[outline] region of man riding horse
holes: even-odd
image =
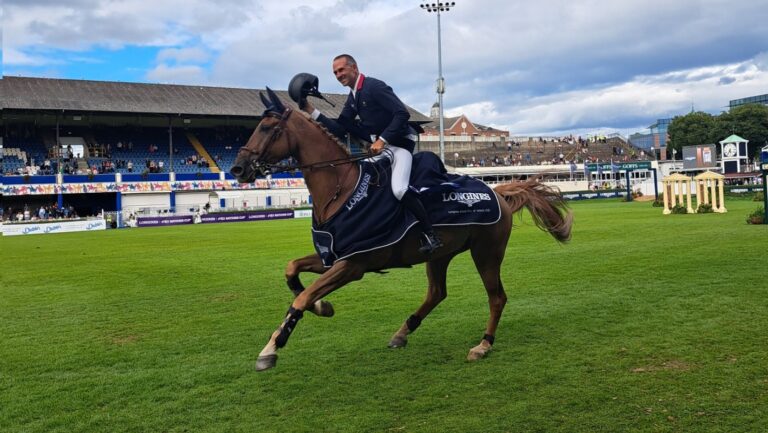
[[[500,273],[512,227],[512,215],[526,207],[536,225],[560,242],[567,242],[571,235],[572,217],[559,191],[539,182],[537,178],[498,185],[493,189],[475,179],[448,173],[433,153],[421,153],[414,159],[424,180],[413,178],[423,195],[433,197],[426,205],[441,210],[433,215],[434,223],[439,226],[441,247],[429,255],[418,251],[422,234],[411,230],[415,216],[397,209],[399,205],[385,183],[379,184],[374,179],[383,173],[377,166],[389,161],[359,162],[362,158],[352,156],[347,148],[324,125],[343,132],[355,127],[375,136],[373,141],[383,138],[377,145],[391,161],[396,153],[405,154],[410,169],[410,150],[395,146],[408,138],[388,131],[389,124],[381,126],[365,113],[359,124],[352,121],[354,114],[361,114],[375,105],[370,95],[361,94],[370,83],[381,84],[398,104],[402,105],[386,85],[361,76],[344,56],[333,63],[340,81],[353,87],[342,117],[347,126],[335,128],[334,123],[320,123],[285,106],[277,95],[267,87],[268,98],[259,93],[265,109],[260,122],[247,142],[240,150],[229,172],[241,183],[253,182],[257,176],[288,167],[279,164],[287,158],[294,158],[295,162],[291,167],[301,169],[313,201],[313,238],[316,252],[289,262],[285,270],[286,282],[295,296],[282,322],[272,334],[256,360],[256,370],[261,371],[275,367],[279,350],[284,347],[306,310],[323,317],[333,316],[333,307],[325,298],[337,289],[362,278],[367,273],[425,263],[428,281],[427,294],[423,302],[401,325],[389,341],[391,348],[405,347],[408,337],[447,296],[447,270],[452,259],[464,251],[470,252],[487,294],[490,313],[480,343],[470,349],[466,359],[474,361],[485,357],[493,346],[498,325],[507,300]],[[388,211],[384,216],[372,217],[368,210],[392,203],[397,211]],[[308,95],[321,96],[315,91],[305,92],[302,85],[288,93],[297,101]],[[303,286],[299,277],[304,271],[320,274],[307,288]],[[366,242],[376,238],[380,243],[361,245],[353,234],[361,235]],[[407,192],[408,178],[398,178],[397,185]],[[335,225],[345,214],[354,223]],[[422,163],[432,160],[437,169]],[[435,248],[434,242],[427,246],[426,253]],[[362,222],[375,222],[373,229]],[[308,103],[304,110],[315,111]],[[400,134],[408,129],[401,125]]]
[[[413,153],[416,139],[416,131],[407,124],[410,115],[405,106],[386,83],[373,77],[368,77],[359,72],[356,61],[351,55],[342,54],[334,58],[332,65],[334,75],[341,84],[351,89],[338,121],[331,119],[324,115],[306,100],[306,88],[316,84],[317,78],[307,74],[301,74],[292,80],[289,91],[294,99],[298,101],[301,109],[309,114],[336,135],[342,137],[348,133],[367,142],[372,142],[369,151],[375,155],[371,160],[387,158],[392,162],[391,190],[403,206],[417,218],[424,236],[420,251],[428,255],[443,245],[434,231],[429,217],[417,192],[409,187]],[[359,116],[359,121],[354,120]]]

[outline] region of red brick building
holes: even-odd
[[[472,122],[465,114],[455,117],[444,117],[444,130],[445,152],[454,152],[481,149],[494,146],[504,148],[509,140],[509,131],[501,130]],[[432,107],[430,114],[431,122],[422,125],[425,132],[419,135],[421,150],[431,150],[437,152],[439,145],[439,106],[436,102]]]

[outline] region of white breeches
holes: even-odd
[[[392,191],[395,197],[400,201],[408,189],[412,163],[412,155],[408,150],[395,146],[391,146],[387,144],[379,155],[367,159],[372,162],[382,158],[386,158],[390,159],[392,167],[392,174],[391,185]]]

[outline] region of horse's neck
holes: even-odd
[[[304,178],[313,201],[313,210],[315,221],[321,223],[327,220],[337,212],[351,193],[359,176],[359,169],[356,163],[342,161],[349,157],[335,141],[322,131],[314,126],[306,130],[301,139],[302,143],[298,146],[297,159],[302,166],[306,167],[303,171]],[[340,162],[331,166],[327,164],[330,160]]]

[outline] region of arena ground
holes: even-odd
[[[281,319],[291,299],[282,277],[285,261],[312,251],[309,219],[120,230],[40,236],[1,238],[0,336],[0,424],[3,432],[509,432],[758,432],[768,418],[768,376],[765,341],[768,332],[765,263],[766,226],[747,225],[744,219],[758,204],[750,200],[726,198],[727,214],[664,215],[649,203],[600,200],[573,202],[575,221],[572,243],[562,246],[534,227],[527,214],[516,218],[502,275],[509,299],[491,356],[477,363],[465,362],[466,351],[480,340],[488,312],[487,299],[468,255],[457,257],[449,270],[448,297],[399,351],[385,348],[389,337],[424,298],[424,266],[371,276],[329,295],[338,313],[329,320],[307,314],[280,355],[277,368],[260,374],[252,369],[257,354]]]

